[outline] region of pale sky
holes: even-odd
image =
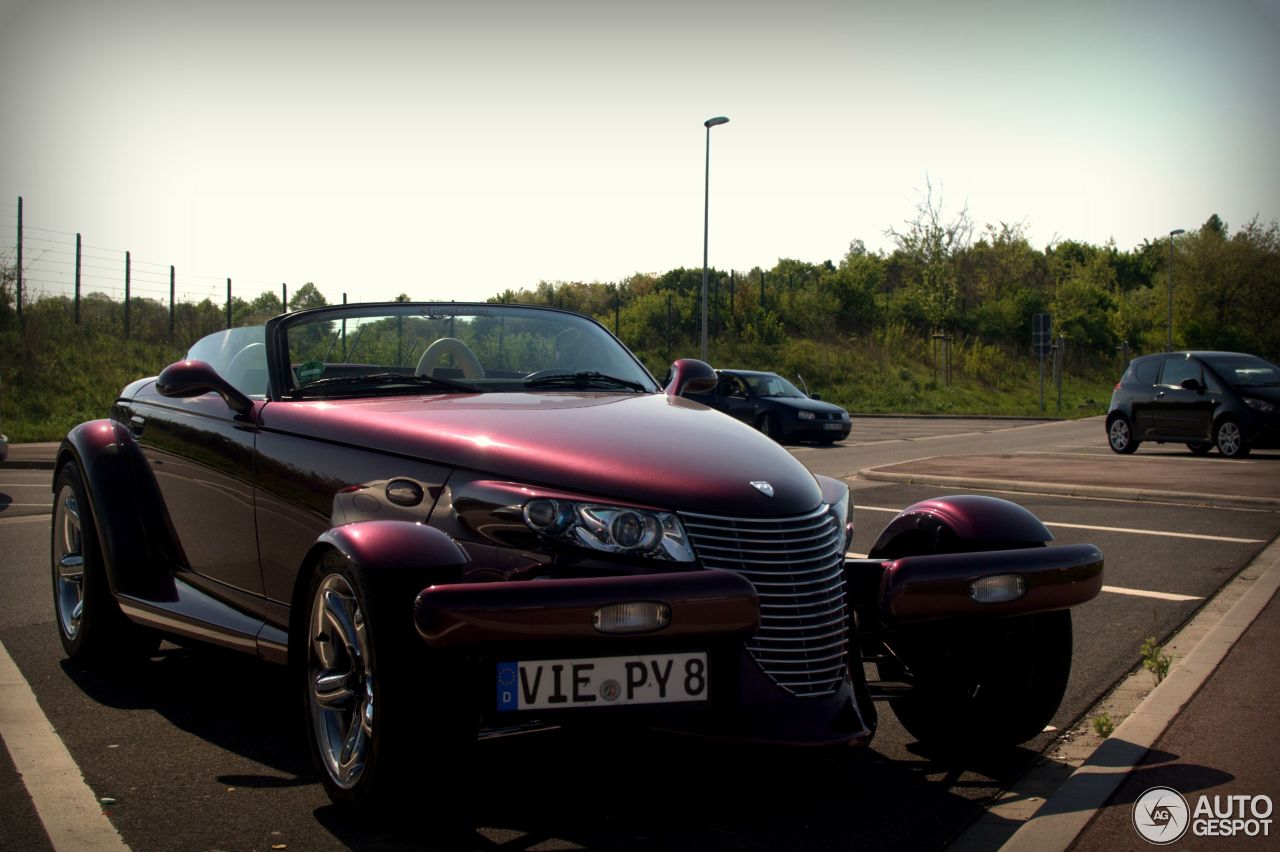
[[[1074,2],[864,2],[860,0],[557,2],[321,2],[0,0],[0,255],[12,261],[18,195],[22,197],[33,288],[69,287],[69,248],[80,231],[99,277],[85,288],[122,292],[123,251],[132,251],[136,291],[159,296],[159,271],[177,267],[179,298],[222,297],[229,276],[242,297],[313,281],[331,301],[394,298],[471,300],[547,281],[619,281],[634,273],[702,266],[706,118],[725,114],[731,123],[711,130],[710,265],[744,271],[785,258],[838,262],[855,238],[875,251],[894,247],[884,231],[909,219],[930,180],[951,214],[966,204],[976,224],[1025,221],[1033,246],[1073,238],[1127,249],[1219,214],[1233,230],[1253,218],[1280,220],[1280,0],[1078,0]]]

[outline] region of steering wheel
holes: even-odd
[[[428,346],[420,358],[415,370],[415,375],[426,375],[444,355],[452,354],[465,379],[484,379],[485,372],[474,352],[463,342],[455,338],[439,338]]]

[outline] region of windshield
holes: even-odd
[[[504,305],[406,304],[350,305],[278,318],[275,340],[286,351],[289,368],[283,395],[291,397],[352,396],[397,393],[473,393],[515,391],[657,392],[658,385],[631,353],[594,321],[575,314],[555,310]]]
[[[1210,355],[1201,357],[1221,378],[1229,384],[1238,387],[1271,387],[1280,386],[1280,367],[1259,357],[1248,355]]]
[[[759,396],[768,397],[795,398],[806,398],[805,394],[784,378],[775,374],[743,375],[752,392]]]

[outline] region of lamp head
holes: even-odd
[[[704,122],[704,126],[708,128],[728,123],[729,119],[723,116],[719,116],[708,119]]]

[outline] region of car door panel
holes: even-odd
[[[1154,412],[1154,428],[1159,435],[1172,439],[1189,441],[1208,440],[1213,400],[1205,388],[1200,363],[1194,359],[1181,356],[1174,356],[1165,359],[1159,384],[1156,389]],[[1196,382],[1196,387],[1185,386],[1183,382]]]
[[[261,595],[262,582],[258,556],[253,484],[255,423],[238,416],[219,395],[212,393],[185,399],[162,397],[151,388],[136,396],[129,423],[159,491],[183,566],[202,577],[253,595]]]

